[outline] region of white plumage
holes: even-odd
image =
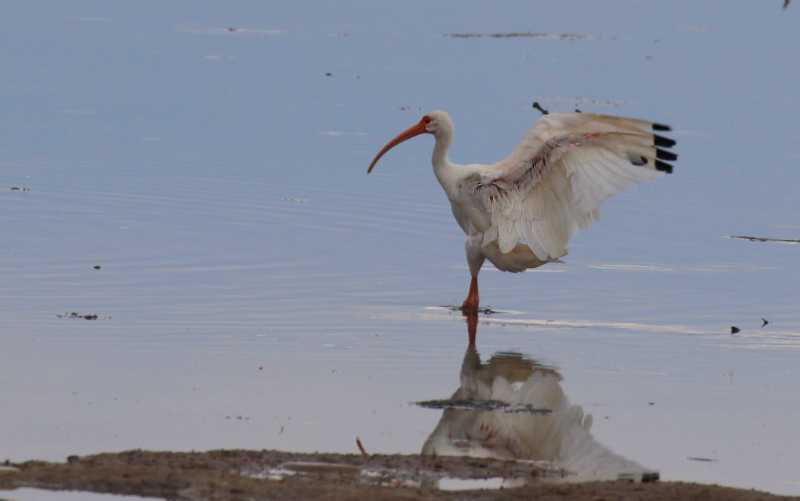
[[[578,229],[587,229],[592,221],[600,220],[600,207],[605,199],[639,183],[672,172],[672,166],[666,162],[678,157],[662,148],[671,148],[676,142],[653,133],[670,127],[640,120],[585,113],[563,113],[544,116],[538,120],[519,145],[507,158],[493,165],[460,165],[451,162],[446,155],[453,138],[454,125],[448,114],[442,111],[434,111],[424,116],[419,123],[398,136],[381,150],[368,169],[368,173],[388,150],[406,140],[423,133],[434,134],[435,144],[432,159],[434,172],[450,201],[455,218],[467,236],[466,251],[472,279],[469,294],[463,305],[464,310],[477,310],[479,302],[477,277],[484,260],[488,259],[501,271],[519,272],[558,260],[567,253],[567,244]]]

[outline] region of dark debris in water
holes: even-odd
[[[450,399],[440,399],[416,402],[412,404],[422,407],[433,409],[449,409],[473,411],[485,412],[500,411],[511,413],[521,413],[545,415],[552,414],[553,410],[540,408],[530,404],[514,404],[498,400]]]
[[[505,312],[498,310],[494,310],[489,307],[479,307],[477,312],[488,316],[489,315],[505,313]],[[453,312],[462,312],[463,308],[460,306],[440,306],[441,308],[445,308]]]
[[[56,316],[59,318],[77,318],[89,320],[96,320],[99,318],[97,314],[86,315],[82,315],[76,312],[69,313],[65,313]]]
[[[716,462],[719,460],[715,459],[706,458],[694,457],[688,457],[687,459],[692,461],[709,462]]]
[[[727,238],[740,239],[747,240],[755,242],[771,242],[788,243],[792,243],[796,244],[800,243],[800,239],[782,239],[761,237],[739,236],[730,236]]]
[[[734,326],[732,326],[731,329],[731,334],[735,334],[740,332],[740,329],[738,327]]]

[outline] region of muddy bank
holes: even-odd
[[[0,488],[34,487],[58,490],[80,490],[187,500],[287,500],[310,499],[341,500],[346,499],[365,500],[459,499],[480,500],[532,499],[553,500],[684,500],[691,499],[743,501],[793,499],[749,490],[677,482],[601,482],[578,484],[564,483],[568,476],[565,472],[552,469],[541,463],[504,461],[490,459],[429,457],[416,455],[374,455],[306,454],[271,451],[224,450],[197,453],[149,452],[136,450],[114,454],[110,453],[81,457],[72,456],[67,463],[52,463],[37,461],[6,465],[0,473]],[[498,478],[512,479],[520,487],[492,490],[444,491],[437,488],[441,479],[480,479]]]

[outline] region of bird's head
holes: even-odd
[[[453,127],[453,123],[449,116],[446,112],[437,110],[426,114],[418,123],[399,135],[387,144],[377,155],[369,166],[367,173],[370,173],[377,162],[385,153],[395,146],[411,138],[424,133],[428,133],[432,134],[437,138],[448,135],[452,135]]]
[[[443,111],[437,110],[427,114],[422,118],[420,122],[425,124],[425,132],[430,133],[436,136],[441,134],[452,133],[453,129],[453,123],[448,114]]]

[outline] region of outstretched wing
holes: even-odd
[[[677,159],[677,155],[662,148],[671,148],[676,141],[657,135],[652,131],[667,131],[669,127],[645,121],[594,114],[564,113],[541,117],[511,155],[484,172],[468,179],[468,186],[482,201],[491,216],[491,228],[484,233],[484,246],[496,240],[502,252],[510,252],[520,240],[526,242],[538,259],[558,258],[565,254],[568,242],[578,229],[586,229],[592,220],[600,220],[599,208],[605,199],[639,183],[672,172],[672,166],[665,162]]]

